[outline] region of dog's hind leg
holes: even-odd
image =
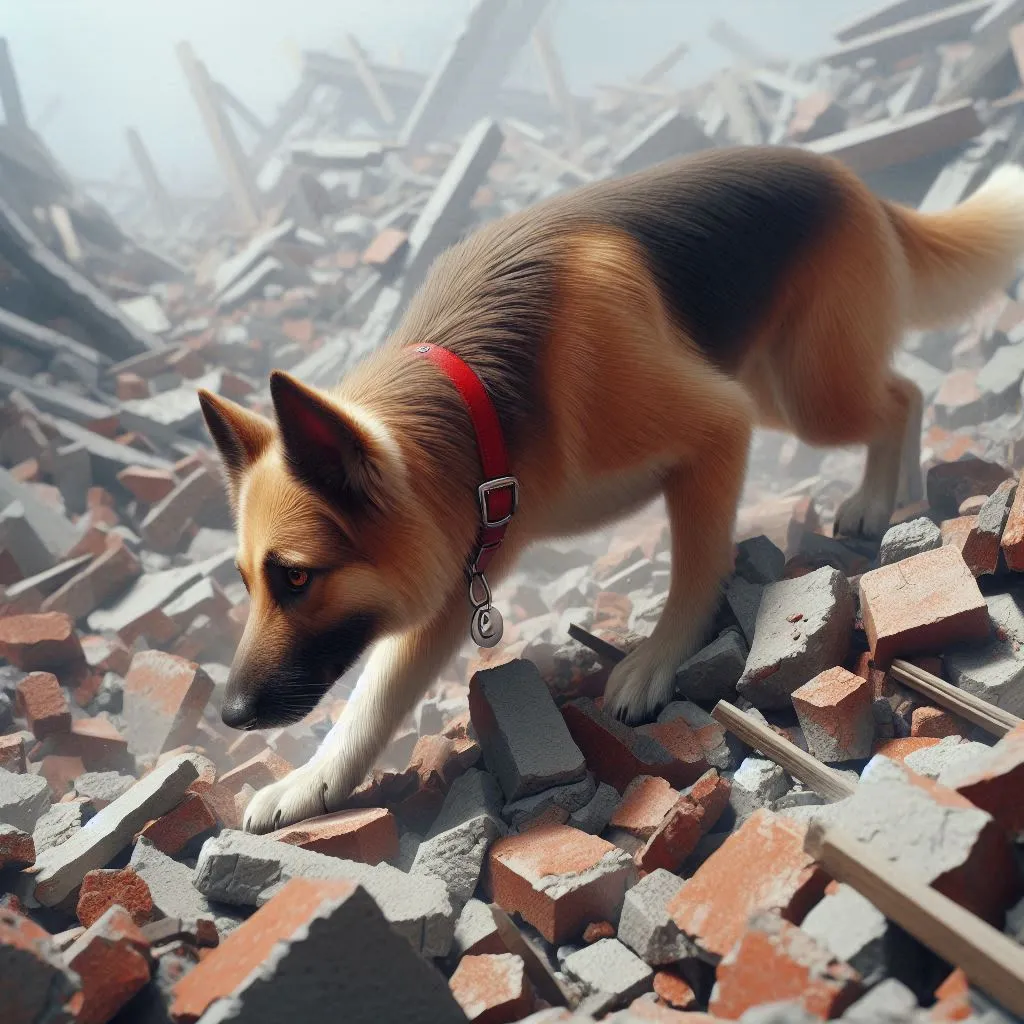
[[[246,810],[244,829],[249,832],[264,833],[308,818],[337,811],[366,775],[396,729],[457,650],[467,634],[470,609],[464,589],[460,589],[438,616],[412,631],[381,641],[374,649],[343,712],[310,761],[281,780],[257,792]]]
[[[680,431],[684,456],[666,475],[663,488],[671,531],[671,578],[666,604],[651,636],[614,668],[606,688],[606,706],[611,713],[630,721],[643,720],[671,699],[677,668],[701,646],[720,597],[720,584],[732,564],[732,530],[744,479],[753,420],[750,402],[736,383],[711,384],[698,401],[692,394],[678,404],[676,421],[665,424],[666,431]]]

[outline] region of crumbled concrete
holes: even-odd
[[[969,693],[1016,715],[1024,717],[1024,659],[1014,642],[997,639],[987,643],[953,650],[945,656],[944,661],[948,681]]]
[[[55,804],[37,820],[33,833],[33,837],[37,854],[66,842],[84,825],[86,819],[83,803],[73,802]]]
[[[770,808],[778,800],[785,796],[791,787],[791,782],[783,769],[773,762],[763,758],[746,757],[731,778],[732,787],[729,801],[738,820],[742,820],[761,808]]]
[[[890,527],[882,539],[879,555],[879,565],[886,565],[894,563],[922,552],[940,547],[942,543],[941,531],[933,521],[925,517],[922,517]]]
[[[819,942],[839,960],[846,962],[858,972],[867,986],[871,986],[883,978],[887,970],[886,939],[889,926],[885,916],[853,888],[844,884],[839,884],[836,891],[825,896],[808,914],[801,923],[801,929]]]
[[[563,964],[565,972],[583,986],[584,991],[613,997],[609,1008],[624,1004],[648,989],[653,981],[653,972],[648,965],[619,940],[612,938],[605,938],[566,957]]]
[[[567,821],[570,815],[586,806],[596,793],[596,784],[593,776],[589,774],[578,782],[552,788],[504,805],[501,818],[513,829],[522,831],[529,827],[533,822],[558,820],[562,822]]]
[[[423,841],[419,847],[410,870],[411,875],[431,875],[445,882],[452,905],[458,910],[474,895],[491,842],[507,832],[502,822],[489,815],[480,815]]]
[[[0,768],[0,824],[8,824],[25,832],[32,833],[37,822],[51,805],[49,785],[44,777],[27,774],[17,774]]]
[[[567,825],[590,834],[600,834],[608,825],[620,801],[620,795],[614,787],[602,782],[598,786],[593,796],[587,804],[569,815]]]
[[[649,873],[626,892],[618,927],[617,937],[647,963],[655,966],[672,963],[692,954],[693,948],[675,924],[667,910],[668,903],[685,885],[684,879],[661,868]]]
[[[970,763],[988,752],[990,748],[984,744],[971,741],[967,742],[956,736],[944,737],[935,745],[921,748],[910,753],[903,759],[903,763],[913,771],[921,775],[938,781],[943,785],[947,784],[942,778],[943,771],[961,763]]]
[[[908,1024],[911,1016],[918,1008],[918,999],[907,986],[895,978],[889,978],[882,981],[848,1008],[839,1019],[856,1024]]]
[[[75,778],[74,789],[76,794],[89,800],[96,809],[100,809],[118,798],[128,791],[136,781],[133,777],[112,771],[106,772],[87,772]]]
[[[451,953],[457,957],[486,953],[500,953],[506,951],[505,943],[500,937],[494,918],[488,905],[477,899],[470,899],[465,904],[456,923]]]

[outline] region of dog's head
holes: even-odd
[[[206,423],[221,457],[237,532],[237,565],[250,597],[249,619],[231,667],[221,716],[227,725],[244,730],[291,724],[304,717],[377,636],[402,628],[417,612],[425,597],[416,586],[417,565],[402,564],[415,555],[405,460],[388,430],[373,418],[278,371],[270,379],[276,423],[204,389],[198,393]]]

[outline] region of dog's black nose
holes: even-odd
[[[256,724],[256,701],[238,695],[225,698],[222,708],[222,721],[228,726],[235,729],[244,730],[253,728]]]

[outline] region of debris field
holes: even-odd
[[[177,54],[225,178],[222,196],[183,197],[161,177],[136,130],[126,140],[141,183],[76,184],[26,119],[8,46],[0,52],[0,621],[0,1020],[5,1024],[369,1022],[796,1024],[836,1018],[851,1022],[1014,1021],[1024,1014],[1024,485],[1024,285],[1016,281],[967,324],[908,337],[897,364],[926,394],[922,502],[897,511],[881,545],[832,537],[833,513],[860,475],[862,452],[814,450],[778,433],[758,433],[736,528],[736,557],[707,646],[677,670],[675,697],[650,721],[632,728],[605,714],[601,695],[612,665],[652,630],[668,588],[668,531],[657,506],[604,533],[540,545],[494,595],[507,623],[503,644],[485,652],[466,643],[342,811],[257,837],[241,830],[252,794],[305,762],[342,711],[353,673],[300,725],[265,733],[233,732],[220,721],[220,700],[247,611],[229,508],[195,394],[201,386],[266,413],[270,368],[327,386],[389,334],[434,257],[478,225],[564,189],[712,146],[765,143],[803,146],[842,158],[882,194],[925,210],[948,209],[1024,148],[1024,1],[895,0],[836,32],[834,49],[800,65],[767,52],[723,21],[711,33],[731,65],[686,90],[670,83],[689,46],[680,42],[635,78],[580,98],[569,89],[545,19],[547,3],[479,0],[433,75],[377,62],[350,36],[342,53],[303,51],[299,81],[271,124],[255,116],[184,43]],[[543,71],[536,92],[503,84],[523,50]]]

